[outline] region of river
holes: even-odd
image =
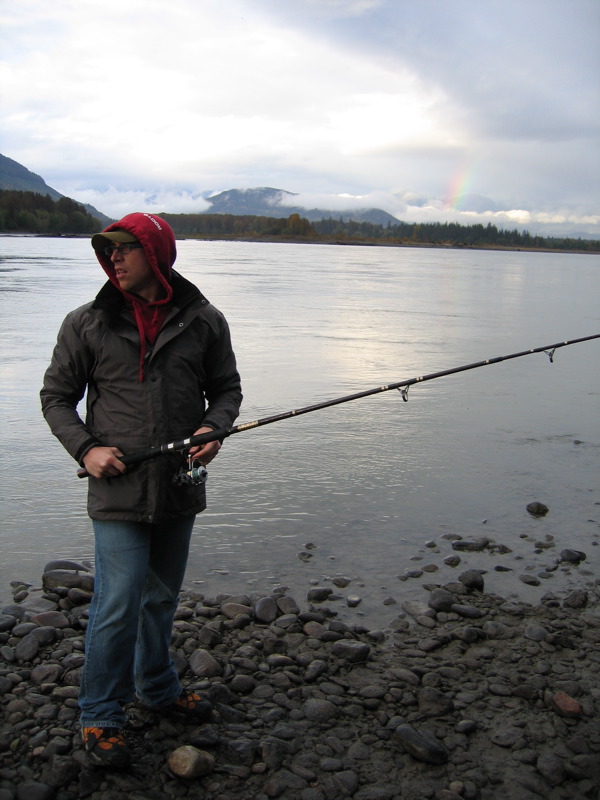
[[[407,402],[394,390],[232,436],[208,471],[209,508],[197,520],[185,585],[202,593],[265,591],[285,584],[300,600],[308,587],[342,575],[351,579],[347,592],[363,597],[357,613],[370,620],[391,618],[403,597],[423,599],[422,584],[452,581],[460,573],[442,562],[452,551],[448,536],[488,537],[512,552],[463,555],[462,565],[486,569],[486,589],[531,600],[597,573],[600,566],[600,339],[556,350],[553,363],[543,352],[411,387]],[[552,343],[600,333],[600,259],[597,255],[180,240],[177,268],[227,315],[246,396],[238,422],[245,422],[382,385]],[[52,558],[92,559],[93,541],[85,509],[86,481],[76,479],[76,466],[49,432],[39,410],[39,388],[64,314],[92,298],[104,280],[87,239],[0,236],[0,468],[2,504],[0,598],[10,599],[10,580],[19,579],[38,585],[44,564]],[[544,572],[565,546],[588,554],[581,567],[547,572],[539,587],[525,586],[519,576]],[[397,576],[431,564],[438,569],[418,580],[400,581]],[[528,515],[525,505],[535,500],[546,503],[550,514],[540,519]]]

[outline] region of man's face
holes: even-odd
[[[117,280],[121,289],[127,292],[135,294],[149,301],[153,301],[160,298],[162,291],[162,286],[148,261],[142,248],[131,249],[128,253],[127,244],[114,249],[111,258],[114,267]]]

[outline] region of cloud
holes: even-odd
[[[158,213],[202,213],[210,210],[210,203],[201,195],[167,190],[150,193],[139,190],[133,190],[123,191],[112,187],[101,191],[90,189],[86,190],[78,189],[67,184],[61,186],[61,193],[70,197],[77,195],[77,200],[82,203],[91,205],[98,210],[114,219],[118,219],[133,211],[144,211]]]
[[[27,166],[60,191],[90,203],[114,216],[129,202],[173,203],[173,209],[189,210],[211,191],[269,185],[295,192],[341,196],[413,195],[447,200],[460,181],[468,176],[462,192],[490,198],[495,209],[521,209],[550,216],[592,217],[599,206],[599,56],[600,4],[595,0],[489,0],[485,3],[393,0],[297,0],[293,5],[275,0],[202,0],[84,0],[22,0],[0,10],[4,42],[0,44],[0,77],[3,107],[3,153]]]
[[[474,195],[466,195],[461,198],[460,207],[453,207],[448,203],[448,199],[419,197],[407,192],[395,194],[378,191],[362,195],[340,194],[336,195],[301,193],[281,197],[281,207],[298,206],[308,209],[317,208],[340,212],[373,208],[380,208],[403,222],[424,223],[442,221],[468,225],[489,223],[501,228],[527,228],[533,233],[552,232],[552,227],[561,226],[556,228],[557,236],[565,226],[581,229],[600,229],[600,214],[591,215],[571,213],[567,211],[548,213],[519,208],[500,207],[492,199]]]

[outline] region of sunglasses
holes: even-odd
[[[119,254],[124,255],[128,254],[134,249],[138,249],[143,247],[140,243],[125,243],[123,244],[118,244],[106,246],[103,250],[104,254],[111,256],[114,252],[118,252]]]

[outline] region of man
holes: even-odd
[[[41,393],[43,413],[54,435],[89,474],[88,508],[95,534],[95,586],[86,637],[86,658],[80,690],[81,726],[84,746],[94,762],[111,767],[127,766],[130,756],[122,731],[126,721],[124,706],[136,697],[148,707],[199,723],[210,717],[211,703],[197,694],[182,689],[169,655],[173,617],[185,571],[194,517],[206,507],[205,486],[172,481],[186,457],[173,453],[127,468],[119,457],[159,444],[231,426],[239,411],[242,393],[227,322],[195,286],[172,269],[176,256],[175,236],[167,223],[154,214],[132,213],[92,237],[92,246],[109,279],[94,300],[70,313],[63,323]],[[218,454],[220,442],[210,442],[189,452],[205,465]],[[87,390],[87,412],[85,423],[78,414],[77,406]]]

